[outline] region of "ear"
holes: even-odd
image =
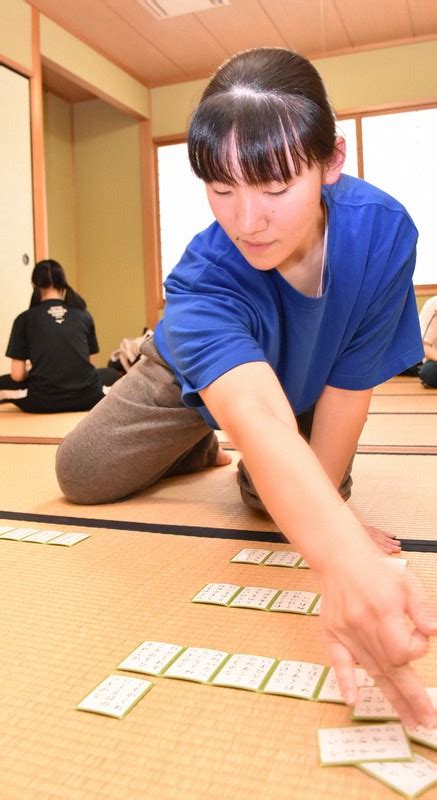
[[[334,150],[329,160],[325,164],[323,170],[323,184],[333,184],[339,179],[346,157],[346,143],[344,138],[340,136],[336,137]]]

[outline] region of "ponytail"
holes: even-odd
[[[52,259],[46,259],[37,263],[34,268],[31,279],[34,286],[34,290],[31,297],[30,307],[41,303],[41,289],[53,287],[55,289],[65,291],[65,297],[64,301],[68,306],[84,310],[86,309],[86,303],[84,299],[68,285],[65,273],[63,267],[56,261]]]
[[[65,296],[64,301],[69,307],[77,308],[82,310],[86,310],[86,303],[84,299],[74,290],[67,284]]]

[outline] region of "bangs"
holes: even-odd
[[[191,166],[195,175],[207,183],[216,182],[232,185],[241,180],[250,185],[260,185],[275,182],[288,182],[301,171],[302,163],[309,166],[318,159],[311,146],[317,116],[314,102],[297,95],[285,97],[274,93],[264,93],[234,89],[232,93],[213,95],[203,101],[192,118],[188,139],[188,150]]]

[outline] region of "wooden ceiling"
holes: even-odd
[[[292,48],[311,59],[376,47],[420,41],[437,37],[437,0],[229,0],[231,4],[166,19],[158,20],[142,6],[140,0],[27,0],[35,8],[150,87],[208,77],[222,61],[239,50],[259,46],[280,46]]]

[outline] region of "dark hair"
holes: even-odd
[[[38,262],[34,267],[31,278],[34,289],[31,299],[30,306],[33,306],[41,302],[41,289],[52,287],[59,290],[65,290],[65,297],[64,301],[67,305],[84,310],[86,309],[86,304],[82,297],[68,285],[65,273],[63,267],[56,261],[52,259],[46,259]]]
[[[206,182],[216,181],[227,184],[235,183],[235,170],[232,159],[232,149],[235,144],[239,169],[244,182],[257,185],[274,181],[288,182],[292,177],[289,162],[290,157],[296,174],[300,173],[302,162],[308,165],[326,162],[335,150],[335,119],[320,75],[308,60],[288,50],[280,48],[259,48],[242,52],[225,62],[211,79],[191,120],[188,137],[188,149],[191,166],[195,174]]]

